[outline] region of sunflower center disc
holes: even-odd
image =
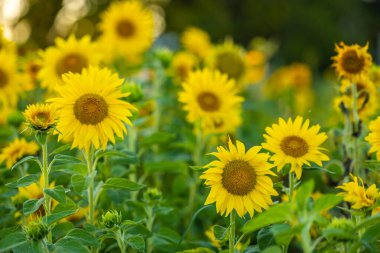
[[[133,35],[135,31],[135,28],[133,24],[128,20],[122,20],[120,21],[119,21],[116,28],[117,32],[121,37],[125,37],[125,38],[129,37]]]
[[[44,112],[39,112],[35,114],[36,121],[37,119],[39,122],[43,122],[44,123],[48,121],[49,117],[48,113]]]
[[[217,56],[216,63],[216,68],[223,73],[227,74],[230,78],[239,79],[242,75],[244,71],[244,64],[239,56],[235,54],[231,53],[222,53]]]
[[[303,139],[297,136],[288,136],[282,140],[280,146],[283,152],[287,155],[297,158],[302,156],[306,154],[307,153],[309,148],[307,142]]]
[[[74,105],[74,112],[75,116],[82,124],[95,125],[99,123],[105,119],[108,114],[108,106],[105,100],[100,96],[96,94],[85,94],[76,101]]]
[[[230,162],[224,167],[222,177],[222,183],[225,189],[231,194],[243,196],[249,193],[254,187],[256,183],[256,175],[254,171],[254,168],[245,161],[240,160],[236,160]]]
[[[345,71],[355,74],[360,72],[363,69],[364,65],[365,62],[363,58],[358,56],[358,55],[355,51],[351,50],[345,53],[342,58],[342,67],[343,67]]]
[[[7,85],[8,79],[6,73],[2,70],[0,70],[0,88],[6,86],[6,83]]]
[[[73,53],[66,56],[57,64],[57,68],[56,69],[59,76],[68,72],[79,73],[80,73],[82,69],[88,66],[88,62],[86,58],[78,54]]]
[[[214,94],[210,92],[204,92],[200,94],[199,94],[197,98],[197,100],[201,108],[205,111],[216,111],[219,109],[221,104],[219,98]]]

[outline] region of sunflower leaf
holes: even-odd
[[[32,174],[23,177],[14,182],[13,182],[6,184],[7,187],[14,188],[25,187],[37,182],[39,181],[40,175],[38,174]]]
[[[43,203],[45,199],[46,198],[42,198],[40,199],[32,199],[28,200],[23,203],[23,212],[26,216],[31,214],[38,210]]]
[[[35,162],[36,163],[40,166],[41,169],[42,167],[42,165],[38,158],[39,157],[33,156],[29,156],[25,157],[20,160],[14,164],[11,168],[11,170],[12,170],[17,167],[21,165],[26,162],[31,161]]]

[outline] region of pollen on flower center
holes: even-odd
[[[237,79],[242,76],[242,75],[244,71],[244,64],[238,55],[231,53],[225,52],[227,53],[222,53],[217,56],[216,63],[216,68],[222,72],[223,73],[227,74],[230,78],[234,78]]]
[[[8,80],[8,78],[6,74],[3,70],[0,69],[0,88],[3,87],[7,84]]]
[[[362,70],[365,64],[365,60],[363,57],[359,57],[359,55],[354,50],[350,50],[346,52],[345,52],[343,56],[342,57],[342,66],[346,72],[353,73],[353,74],[358,73]]]
[[[230,162],[224,167],[222,177],[222,183],[225,189],[231,194],[243,196],[249,193],[254,187],[256,183],[256,175],[254,169],[248,162],[240,160],[236,160]]]
[[[197,100],[200,107],[205,111],[216,111],[220,108],[221,104],[221,102],[219,98],[214,94],[210,92],[203,92],[197,96]]]
[[[133,23],[128,20],[122,20],[118,22],[117,25],[116,29],[118,34],[119,35],[126,38],[132,36],[135,32],[135,28],[133,24]]]
[[[303,139],[297,136],[287,136],[281,141],[280,145],[281,149],[285,154],[296,158],[300,157],[304,155],[308,152],[309,148],[307,142]]]
[[[107,117],[108,113],[108,105],[104,99],[100,96],[96,94],[85,94],[76,101],[74,105],[74,112],[75,116],[82,124],[95,125],[101,122]]]
[[[35,117],[35,119],[41,122],[45,122],[48,121],[49,117],[49,114],[46,112],[39,112],[37,113],[36,113],[34,117]]]
[[[72,53],[73,54],[66,55],[62,60],[58,62],[56,69],[58,75],[61,75],[68,72],[79,73],[80,73],[82,69],[88,66],[88,60],[84,57],[78,54]]]

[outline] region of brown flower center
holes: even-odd
[[[216,63],[216,68],[223,73],[227,74],[230,78],[238,79],[243,75],[244,71],[244,64],[242,60],[239,56],[239,55],[232,53],[226,52],[218,55],[217,54]]]
[[[91,94],[86,94],[82,96],[75,102],[74,107],[74,112],[76,119],[80,121],[83,124],[91,125],[95,125],[103,121],[107,117],[108,113],[108,105],[104,99],[100,95],[89,93]]]
[[[220,100],[214,93],[210,92],[203,92],[197,96],[197,100],[199,105],[204,111],[208,111],[213,112],[211,111],[216,111],[220,108],[221,104],[221,102]]]
[[[288,136],[283,139],[280,144],[281,149],[286,155],[291,156],[296,158],[300,157],[304,155],[308,152],[309,148],[307,142],[303,139],[297,136]]]
[[[66,56],[59,61],[56,67],[57,74],[60,76],[63,74],[68,73],[66,72],[80,73],[82,69],[88,66],[88,60],[84,57],[81,55],[74,53],[73,53]]]
[[[8,79],[7,75],[4,71],[0,69],[0,88],[1,88],[7,85],[8,81]]]
[[[352,50],[348,50],[350,51],[345,52],[342,57],[342,66],[345,71],[352,74],[356,74],[362,71],[365,63],[365,59],[364,58],[359,56],[356,51]]]
[[[222,177],[222,183],[224,188],[231,194],[243,196],[249,193],[255,187],[256,181],[256,175],[254,169],[248,162],[240,160],[236,160],[230,162],[224,167]]]
[[[127,20],[122,20],[117,23],[116,30],[119,36],[120,35],[122,37],[127,38],[132,36],[135,32],[135,27],[133,23],[131,21]]]
[[[40,122],[45,123],[51,118],[48,116],[50,116],[48,112],[37,112],[35,115],[35,119]]]

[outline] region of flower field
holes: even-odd
[[[61,5],[40,1],[3,0],[0,7],[0,105],[0,252],[31,253],[141,252],[152,253],[254,253],[319,252],[380,253],[380,110],[379,106],[380,68],[376,63],[376,40],[337,40],[329,42],[330,55],[296,51],[296,55],[305,55],[314,61],[288,59],[281,39],[253,35],[247,44],[225,32],[219,38],[201,26],[188,23],[179,31],[170,31],[172,18],[169,14],[165,30],[165,9],[179,2],[126,0],[114,1],[62,1]],[[32,26],[43,11],[32,20],[27,13],[35,10],[43,7],[47,19],[54,15],[53,26],[47,29],[44,21]],[[178,12],[177,19],[190,20],[183,12]],[[209,8],[206,2],[199,15]]]

